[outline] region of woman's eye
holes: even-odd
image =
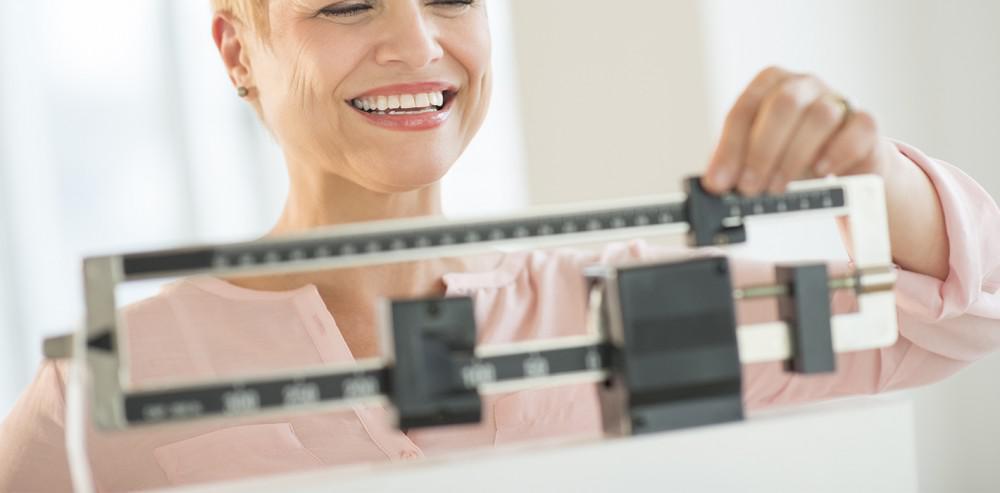
[[[328,16],[344,18],[360,15],[374,8],[371,1],[366,2],[345,4],[343,2],[328,6],[320,10],[316,16]],[[456,9],[471,6],[479,0],[429,0],[426,5],[447,7]]]
[[[426,3],[426,5],[433,8],[441,15],[447,17],[456,17],[465,13],[474,4],[479,0],[431,0]]]
[[[469,6],[473,4],[476,0],[433,0],[427,3],[430,5],[441,6],[460,7]]]
[[[341,5],[340,4],[324,8],[318,12],[318,15],[322,15],[338,17],[349,17],[358,15],[372,9],[372,6],[368,3],[353,3],[355,4]]]

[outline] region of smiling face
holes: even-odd
[[[485,119],[491,88],[489,34],[484,0],[269,0],[269,33],[252,37],[249,24],[241,37],[245,74],[230,72],[240,84],[249,87],[262,117],[283,148],[290,165],[319,167],[374,191],[388,193],[416,190],[438,181],[462,153]]]

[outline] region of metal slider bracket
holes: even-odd
[[[776,281],[779,286],[787,286],[787,294],[778,296],[778,309],[780,318],[788,324],[793,356],[786,361],[786,369],[792,372],[806,374],[827,373],[835,371],[835,356],[832,333],[830,288],[826,264],[782,264],[775,267]]]
[[[389,363],[389,394],[402,429],[478,422],[482,413],[479,393],[577,381],[602,382],[599,392],[606,431],[611,435],[642,434],[743,419],[740,357],[736,334],[735,305],[727,257],[710,257],[603,269],[591,280],[602,295],[591,298],[600,304],[600,318],[594,334],[572,340],[531,341],[476,348],[473,303],[469,298],[428,299],[387,302],[395,359]]]
[[[746,230],[741,221],[734,225],[727,225],[726,217],[731,217],[730,207],[724,202],[722,197],[708,193],[701,184],[701,178],[696,176],[685,179],[684,184],[688,199],[686,203],[686,209],[688,221],[691,226],[688,235],[688,245],[695,246],[721,245],[746,242]],[[738,213],[734,218],[739,218]]]
[[[467,297],[448,297],[385,302],[385,324],[383,333],[389,335],[394,354],[387,358],[388,398],[395,408],[398,426],[403,429],[474,423],[481,420],[481,394],[577,382],[598,382],[606,379],[607,360],[606,345],[595,336],[572,337],[546,340],[532,340],[498,345],[476,346],[476,329],[472,299]]]
[[[391,302],[389,310],[393,352],[391,364],[389,397],[397,413],[398,426],[402,429],[479,422],[481,418],[481,402],[476,386],[467,384],[469,370],[465,370],[463,381],[463,369],[472,367],[476,341],[476,329],[472,299],[465,297]]]
[[[742,380],[739,349],[737,344],[735,311],[728,261],[725,257],[710,257],[685,261],[635,266],[608,270],[604,282],[603,313],[604,327],[612,346],[610,380],[601,390],[601,401],[606,432],[613,435],[633,435],[744,419],[741,389]]]
[[[742,420],[742,361],[754,357],[739,345],[735,301],[769,296],[777,299],[781,318],[788,328],[791,353],[785,365],[796,373],[821,373],[834,371],[834,352],[830,302],[830,289],[859,289],[859,274],[830,280],[824,264],[788,264],[776,266],[776,283],[733,288],[729,261],[724,255],[683,260],[638,263],[588,268],[590,307],[589,336],[512,343],[477,347],[473,303],[470,298],[437,298],[386,302],[395,360],[387,368],[389,396],[397,411],[399,425],[403,429],[478,422],[482,414],[479,394],[503,390],[516,390],[572,382],[600,382],[599,393],[605,430],[610,436],[642,434]]]

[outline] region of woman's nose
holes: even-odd
[[[385,35],[375,54],[377,63],[381,64],[402,63],[412,68],[422,68],[443,56],[443,50],[437,39],[438,31],[436,25],[425,18],[422,11],[422,1],[396,1],[397,8],[390,15],[384,31]]]

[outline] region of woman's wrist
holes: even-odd
[[[906,270],[945,280],[949,272],[949,244],[942,205],[936,189],[931,180],[919,166],[901,152],[892,141],[883,138],[882,151],[888,153],[889,159],[885,159],[886,168],[880,172],[885,181],[887,208],[893,261]]]

